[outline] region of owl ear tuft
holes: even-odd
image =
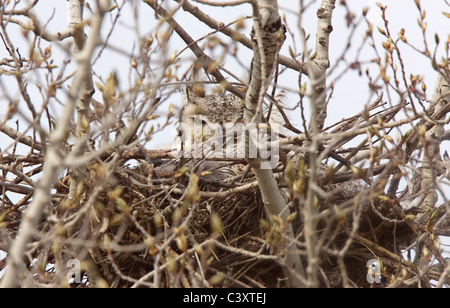
[[[206,91],[204,87],[200,85],[195,85],[193,88],[193,92],[195,96],[200,97],[205,97],[206,93]]]

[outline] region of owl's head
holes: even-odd
[[[188,124],[192,123],[194,117],[198,116],[202,116],[205,122],[227,124],[225,123],[237,123],[241,121],[243,116],[243,107],[242,100],[233,94],[215,95],[206,95],[206,91],[203,87],[196,85],[188,85],[185,90],[185,102],[181,112],[181,121]]]

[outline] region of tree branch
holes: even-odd
[[[280,48],[284,40],[284,31],[278,11],[277,1],[273,0],[261,0],[253,2],[255,22],[252,33],[252,48],[254,53],[251,79],[245,100],[245,106],[244,119],[247,124],[256,123],[260,122],[262,109],[261,107],[263,98],[272,77],[276,63],[277,56]],[[295,238],[292,226],[287,220],[289,213],[288,207],[275,179],[272,169],[261,167],[268,162],[258,158],[250,158],[246,157],[252,167],[259,185],[266,211],[271,219],[274,216],[280,216],[287,225],[286,229],[288,238]],[[286,254],[287,274],[290,280],[291,286],[300,287],[304,285],[298,276],[304,276],[304,270],[297,249],[295,245],[288,245]],[[248,134],[246,137],[246,156],[249,152],[250,142]]]
[[[219,31],[231,38],[233,40],[240,43],[249,49],[253,48],[251,40],[247,37],[241,33],[229,27],[224,27],[223,23],[217,21],[202,11],[196,6],[192,5],[189,1],[185,0],[174,0],[182,4],[182,8],[186,11],[190,13],[211,28]],[[295,60],[283,55],[279,55],[279,63],[289,68],[299,72],[303,71],[303,64]]]
[[[90,61],[87,61],[86,73],[80,90],[77,106],[75,141],[74,151],[76,151],[75,155],[80,157],[84,155],[87,141],[85,137],[89,131],[90,103],[93,95],[95,91],[94,88],[92,76],[92,69]],[[76,56],[82,52],[86,43],[86,35],[84,31],[83,20],[84,0],[71,0],[69,3],[70,28],[76,29],[73,36],[75,44],[74,55]],[[68,198],[69,202],[76,202],[78,192],[82,190],[82,186],[84,182],[84,166],[70,170],[71,178]]]
[[[424,155],[422,173],[420,200],[423,200],[420,206],[425,209],[430,208],[434,208],[438,200],[438,194],[436,188],[438,157],[440,157],[440,144],[445,133],[444,124],[437,123],[425,134],[426,142],[424,150]],[[436,103],[436,110],[443,109],[444,106],[450,103],[450,86],[447,80],[442,74],[439,74],[436,84],[435,92],[432,100]]]
[[[216,80],[219,83],[228,91],[232,93],[241,98],[245,95],[238,89],[229,83],[216,67],[214,65],[216,62],[203,52],[203,51],[187,32],[177,23],[170,13],[161,6],[154,0],[144,0],[144,2],[152,8],[158,15],[162,16],[174,31],[175,31],[191,50],[197,58],[204,69],[210,73]],[[211,68],[213,69],[211,73]]]
[[[311,99],[312,103],[311,120],[309,131],[312,132],[313,129],[311,125],[316,125],[319,133],[322,131],[327,115],[327,107],[326,92],[327,88],[326,81],[326,70],[330,67],[329,52],[329,46],[330,34],[333,30],[332,24],[331,22],[333,9],[335,8],[335,0],[323,0],[321,5],[317,12],[318,21],[317,28],[315,49],[315,56],[306,68],[307,72],[312,84],[312,90]]]
[[[100,1],[100,7],[93,21],[91,35],[88,39],[84,48],[78,57],[78,69],[68,95],[67,102],[57,128],[50,134],[49,138],[51,143],[45,156],[42,179],[37,186],[32,201],[22,219],[18,234],[11,247],[8,253],[8,267],[6,272],[0,283],[0,288],[15,287],[27,274],[27,270],[22,260],[27,248],[27,245],[35,232],[35,228],[40,218],[45,207],[51,204],[51,189],[54,183],[56,182],[61,171],[65,167],[61,156],[58,150],[65,139],[67,128],[69,127],[74,111],[78,96],[89,72],[90,66],[90,60],[97,45],[104,14],[109,6],[109,0]]]

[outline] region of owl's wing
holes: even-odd
[[[200,164],[199,169],[199,173],[204,172],[212,172],[204,177],[206,180],[218,182],[225,182],[229,180],[238,174],[233,166],[229,163],[225,163],[214,161],[205,161]]]

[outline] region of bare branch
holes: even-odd
[[[230,84],[220,72],[218,68],[215,68],[215,61],[205,54],[202,50],[189,35],[174,19],[165,9],[160,6],[159,7],[155,1],[148,0],[144,0],[144,2],[154,9],[156,13],[157,13],[166,19],[168,23],[177,34],[184,40],[187,45],[195,55],[204,69],[210,73],[214,76],[218,83],[220,83],[224,88],[237,96],[242,98],[244,95],[240,90]],[[210,68],[214,68],[212,72]]]
[[[34,233],[35,227],[41,216],[45,206],[51,204],[50,189],[56,181],[60,172],[65,166],[58,150],[58,148],[65,138],[65,132],[70,123],[75,107],[75,102],[84,81],[89,72],[90,64],[90,59],[97,45],[104,14],[108,6],[102,6],[93,22],[92,35],[88,39],[85,47],[79,57],[79,69],[71,88],[68,96],[68,100],[58,126],[56,130],[52,132],[49,138],[51,143],[45,156],[43,176],[36,190],[32,201],[27,211],[27,214],[21,223],[20,231],[13,243],[9,252],[8,259],[9,266],[0,284],[1,287],[14,287],[19,283],[25,270],[22,260],[28,243]],[[102,1],[102,5],[106,4]]]
[[[215,20],[195,6],[188,1],[180,0],[175,0],[181,4],[184,10],[190,13],[211,28],[220,31],[229,37],[233,40],[242,43],[246,48],[253,49],[251,40],[241,33],[236,31],[229,27],[224,27],[224,24]],[[295,60],[283,55],[279,55],[279,62],[280,64],[299,72],[302,72],[303,68],[303,64]]]
[[[278,52],[284,40],[284,31],[278,11],[277,1],[269,1],[262,0],[253,2],[255,21],[254,27],[252,33],[254,57],[253,58],[251,79],[245,100],[244,120],[248,123],[259,123],[261,118],[262,110],[262,103],[264,96],[274,72]],[[275,216],[279,216],[288,223],[287,230],[288,237],[295,238],[291,224],[286,221],[289,214],[287,204],[280,191],[271,169],[266,166],[264,167],[265,162],[260,159],[248,159],[249,163],[252,167],[260,188],[266,210],[270,217]],[[289,245],[287,249],[286,263],[288,268],[288,274],[290,278],[290,285],[298,287],[303,286],[303,282],[299,279],[297,275],[290,273],[292,271],[300,276],[304,275],[303,266],[297,252],[295,245]],[[246,135],[246,151],[247,154],[250,141]]]

